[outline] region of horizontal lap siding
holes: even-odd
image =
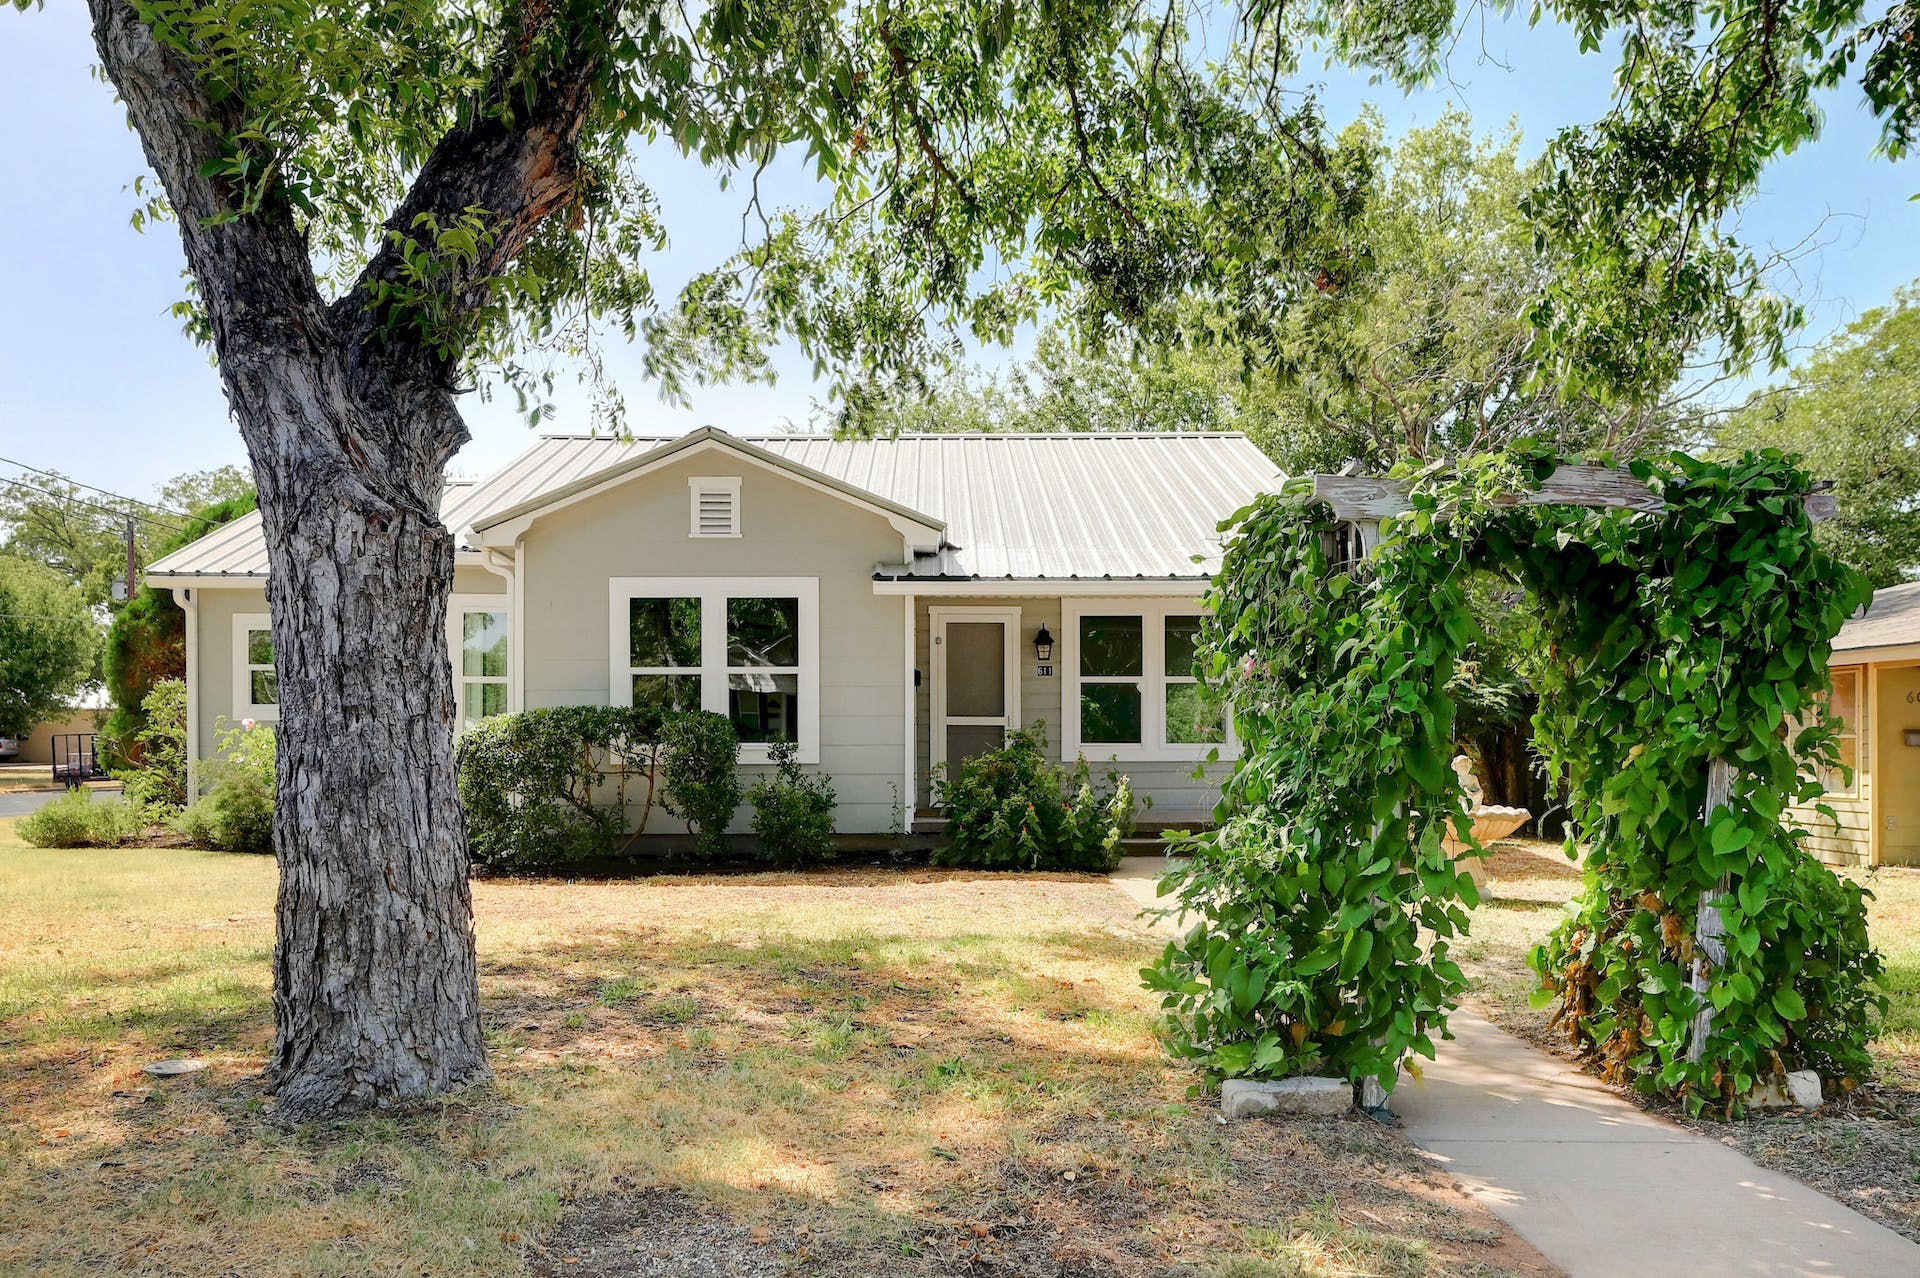
[[[1837,830],[1833,818],[1811,806],[1795,806],[1788,809],[1789,820],[1809,833],[1803,845],[1821,860],[1838,865],[1864,865],[1870,862],[1871,819],[1869,802],[1865,797],[1849,798],[1831,796],[1819,801],[1831,808],[1839,823]]]
[[[829,775],[838,794],[837,825],[843,833],[881,833],[897,828],[905,764],[903,609],[899,599],[874,595],[871,576],[877,562],[897,562],[903,553],[900,536],[884,518],[757,466],[709,451],[547,516],[532,527],[524,543],[525,704],[530,707],[607,703],[609,696],[609,579],[615,577],[816,577],[819,581],[821,761],[807,769]],[[692,539],[688,478],[739,477],[741,537]],[[656,812],[649,831],[674,832],[679,823]],[[742,768],[748,786],[766,768]],[[743,807],[734,828],[748,829],[749,809]]]

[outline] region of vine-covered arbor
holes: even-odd
[[[1536,999],[1617,1080],[1732,1113],[1755,1086],[1805,1067],[1841,1083],[1866,1074],[1881,966],[1866,937],[1864,891],[1807,855],[1784,812],[1819,795],[1818,771],[1839,764],[1822,712],[1830,638],[1868,595],[1863,578],[1816,545],[1812,525],[1832,504],[1794,460],[1772,451],[1712,463],[1680,455],[1621,468],[1525,451],[1435,466],[1394,481],[1333,477],[1298,482],[1240,513],[1212,594],[1201,670],[1231,703],[1241,752],[1222,793],[1217,830],[1191,839],[1173,885],[1193,925],[1148,974],[1165,1001],[1170,1043],[1215,1077],[1332,1073],[1391,1086],[1433,1048],[1466,984],[1449,946],[1466,931],[1477,890],[1444,843],[1468,832],[1454,754],[1453,676],[1478,627],[1467,602],[1470,580],[1491,573],[1525,590],[1538,628],[1536,743],[1572,814],[1568,853],[1584,852],[1586,883],[1568,918],[1531,958],[1542,979]]]

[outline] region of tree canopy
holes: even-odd
[[[1368,114],[1343,139],[1369,159],[1370,178],[1352,225],[1366,252],[1340,287],[1317,288],[1301,296],[1278,329],[1276,346],[1263,353],[1209,337],[1220,326],[1210,309],[1188,302],[1165,345],[1127,339],[1089,348],[1062,324],[1042,330],[1032,356],[998,377],[966,369],[949,376],[929,399],[913,396],[889,405],[882,417],[886,428],[949,430],[1242,430],[1289,472],[1334,471],[1350,461],[1381,470],[1398,462],[1495,450],[1521,439],[1549,439],[1564,447],[1632,453],[1677,442],[1697,428],[1691,401],[1711,379],[1695,375],[1616,400],[1564,389],[1536,377],[1535,332],[1524,312],[1555,272],[1560,253],[1538,240],[1520,205],[1544,175],[1540,163],[1522,163],[1517,129],[1496,138],[1476,136],[1466,116],[1451,111],[1430,128],[1411,130],[1389,150],[1377,116]]]
[[[1813,472],[1834,481],[1840,514],[1818,530],[1832,552],[1864,571],[1877,586],[1896,584],[1920,571],[1920,291],[1910,285],[1898,292],[1892,305],[1872,310],[1819,348],[1784,384],[1757,392],[1721,428],[1718,441],[1729,449],[1769,446],[1800,454]]]
[[[0,554],[0,735],[18,736],[63,709],[91,675],[99,643],[98,628],[82,591],[51,568],[10,554]]]
[[[493,371],[536,400],[561,360],[597,373],[596,330],[646,335],[649,367],[671,396],[698,380],[761,370],[771,343],[790,336],[835,376],[835,401],[856,420],[880,383],[916,384],[949,353],[953,332],[996,341],[1057,306],[1082,333],[1176,332],[1185,299],[1206,299],[1212,332],[1262,366],[1282,362],[1291,308],[1346,288],[1397,228],[1366,219],[1374,153],[1365,136],[1331,135],[1317,90],[1299,74],[1309,45],[1405,86],[1436,74],[1456,19],[1455,6],[1063,3],[715,4],[692,11],[648,4],[450,5],[434,0],[280,6],[241,0],[143,0],[123,7],[205,75],[209,137],[197,156],[209,199],[185,212],[194,220],[282,216],[303,228],[322,293],[369,300],[366,333],[407,334],[463,377]],[[1553,269],[1506,277],[1478,301],[1525,330],[1526,362],[1495,352],[1516,381],[1538,369],[1574,396],[1643,398],[1672,384],[1689,353],[1712,345],[1729,359],[1781,357],[1795,308],[1767,293],[1759,263],[1722,216],[1752,190],[1766,160],[1816,137],[1815,90],[1852,77],[1884,125],[1887,150],[1902,154],[1914,129],[1907,5],[1873,20],[1862,3],[1614,6],[1559,0],[1542,11],[1577,28],[1590,49],[1618,48],[1622,92],[1606,117],[1559,134],[1538,167],[1487,178],[1485,198],[1523,198],[1528,221],[1501,232],[1551,244]],[[666,301],[656,297],[646,263],[665,243],[645,158],[656,145],[690,154],[750,190],[741,251]],[[563,118],[571,154],[532,200],[455,181],[489,144],[534,139]],[[766,209],[755,178],[785,148],[804,150],[827,193],[820,208]],[[1453,164],[1443,132],[1424,162],[1431,177]],[[1499,237],[1455,245],[1460,254],[1505,252]],[[169,194],[150,196],[146,214],[167,216]]]

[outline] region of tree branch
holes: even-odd
[[[256,210],[237,214],[226,183],[209,175],[221,158],[220,143],[237,129],[242,104],[234,97],[216,106],[188,55],[164,43],[126,0],[88,0],[96,48],[176,216],[189,266],[201,287],[216,350],[223,364],[275,346],[310,347],[323,338],[322,304],[304,236],[277,187],[269,187]]]
[[[447,133],[434,148],[400,205],[385,224],[389,236],[331,311],[349,359],[362,367],[414,363],[444,378],[454,360],[420,335],[390,326],[378,300],[385,287],[399,287],[405,279],[405,245],[423,214],[441,226],[451,225],[470,209],[479,209],[489,231],[473,260],[448,278],[444,320],[457,322],[487,304],[494,281],[511,266],[546,218],[574,204],[579,196],[579,142],[619,19],[623,0],[610,0],[590,21],[564,33],[564,51],[551,67],[528,68],[528,50],[551,43],[553,24],[568,21],[558,5],[527,5],[519,28],[504,33],[496,68],[472,123]],[[537,75],[538,87],[527,101],[515,73]]]

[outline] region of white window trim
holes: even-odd
[[[515,641],[516,637],[509,597],[505,594],[457,593],[450,596],[447,623],[448,640],[454,702],[454,715],[456,731],[462,726],[465,702],[465,685],[469,683],[493,683],[507,687],[508,713],[512,710],[512,692],[511,688]],[[463,674],[464,639],[463,616],[467,612],[496,612],[506,615],[509,650],[508,655],[508,674],[500,676],[470,676]]]
[[[644,668],[631,666],[628,627],[629,601],[635,598],[700,598],[702,602],[700,666],[688,667],[675,672],[700,679],[702,709],[725,715],[728,711],[726,600],[733,598],[797,597],[799,604],[799,735],[797,760],[812,765],[820,762],[820,730],[819,578],[815,577],[615,577],[609,579],[609,705],[630,705],[633,673]],[[771,761],[767,744],[745,742],[740,749],[742,764],[763,764]]]
[[[1199,762],[1217,749],[1223,761],[1237,755],[1237,742],[1229,719],[1225,740],[1215,743],[1167,743],[1165,697],[1169,677],[1164,674],[1165,623],[1166,617],[1205,614],[1198,600],[1145,597],[1062,599],[1062,634],[1057,637],[1062,685],[1062,758],[1070,759],[1083,754],[1094,760],[1114,759],[1125,762]],[[1139,616],[1143,619],[1142,742],[1138,744],[1081,741],[1080,621],[1087,615]],[[1096,679],[1089,682],[1122,682]]]
[[[697,477],[689,477],[690,517],[689,536],[694,539],[736,539],[742,536],[742,516],[740,504],[741,478],[737,476],[713,477]],[[701,530],[701,500],[704,493],[724,492],[728,495],[731,505],[731,530],[724,533],[709,533]]]
[[[246,613],[233,616],[233,696],[231,717],[235,723],[248,719],[264,722],[279,722],[280,708],[278,704],[258,705],[252,702],[251,673],[256,670],[270,668],[251,665],[248,661],[247,639],[249,631],[266,629],[271,635],[271,616],[265,613]]]
[[[1003,726],[1009,733],[1024,726],[1020,707],[1021,676],[1022,612],[1018,606],[933,606],[929,608],[930,687],[929,769],[934,771],[946,764],[947,727],[952,726]],[[974,622],[1000,622],[1005,629],[1005,685],[1004,716],[975,717],[947,716],[944,699],[947,674],[945,647],[946,626],[951,621]]]

